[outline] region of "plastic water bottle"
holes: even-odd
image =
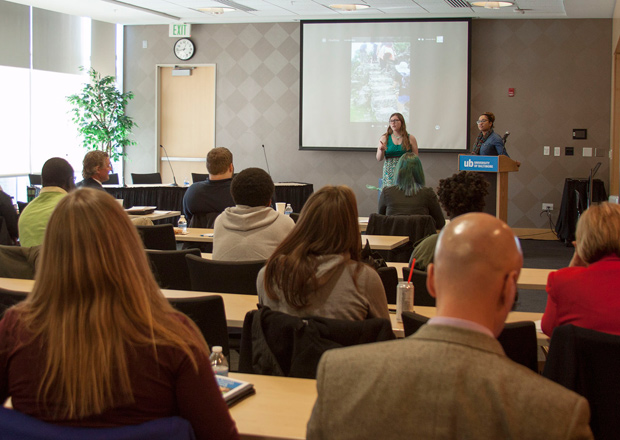
[[[182,231],[183,234],[187,233],[187,221],[184,215],[181,215],[178,221],[178,226]]]
[[[215,374],[224,376],[228,376],[229,366],[228,368],[228,363],[226,358],[222,352],[222,346],[212,346],[212,352],[210,356],[210,360],[213,370]]]
[[[293,212],[293,208],[292,208],[291,204],[287,204],[285,208],[284,213],[286,216],[290,216]]]
[[[189,178],[187,177],[185,177],[184,181],[184,185],[185,187],[189,187],[190,183]]]

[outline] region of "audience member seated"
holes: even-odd
[[[26,300],[8,310],[0,323],[0,403],[11,397],[14,409],[41,420],[59,425],[89,427],[106,427],[134,425],[169,416],[180,416],[190,422],[198,439],[237,439],[238,435],[211,369],[207,344],[196,326],[188,317],[174,310],[159,289],[153,277],[136,230],[116,200],[104,192],[86,188],[73,192],[61,201],[51,216],[34,287]]]
[[[33,200],[28,205],[20,215],[18,224],[19,228],[21,246],[28,247],[37,246],[42,244],[49,219],[54,209],[61,199],[65,197],[68,191],[74,189],[74,172],[72,167],[65,159],[59,158],[51,158],[44,163],[42,170],[42,188],[39,195]]]
[[[183,210],[190,227],[192,218],[195,214],[221,213],[224,209],[236,205],[231,195],[230,190],[231,183],[234,171],[233,160],[233,154],[226,148],[221,147],[214,148],[208,153],[206,161],[210,179],[192,184],[188,189],[183,199]]]
[[[275,190],[274,184],[269,174],[260,168],[247,168],[232,179],[231,194],[237,206],[226,208],[222,214],[217,217],[214,227],[213,260],[238,261],[267,260],[276,248],[294,227],[295,223],[291,218],[280,213],[271,208],[272,196]]]
[[[303,208],[295,227],[274,252],[258,275],[257,282],[259,302],[275,310],[302,317],[315,316],[340,319],[359,320],[370,318],[389,318],[386,296],[380,277],[374,269],[361,262],[361,244],[358,222],[357,202],[353,192],[348,186],[327,186],[310,196]]]
[[[317,372],[318,397],[307,428],[307,440],[328,439],[388,438],[394,440],[417,438],[476,439],[591,439],[588,403],[584,398],[508,359],[496,338],[501,332],[516,295],[518,278],[522,264],[522,255],[516,238],[506,224],[488,214],[472,213],[458,217],[443,230],[438,241],[434,263],[428,266],[428,290],[437,300],[437,315],[410,337],[400,340],[327,351],[322,357]]]
[[[437,229],[441,229],[445,224],[445,219],[434,192],[431,188],[425,187],[425,177],[421,162],[418,156],[413,153],[405,153],[399,160],[396,167],[396,185],[384,188],[380,195],[379,200],[378,213],[385,215],[429,215],[433,217]]]
[[[109,157],[107,153],[99,150],[92,150],[86,154],[83,160],[83,168],[82,172],[83,180],[77,184],[77,187],[86,187],[105,191],[102,185],[102,183],[109,180],[109,174],[112,169]]]
[[[488,193],[488,189],[489,183],[482,175],[476,172],[461,171],[448,178],[440,180],[438,190],[439,201],[449,218],[452,219],[460,215],[471,212],[482,212],[485,205],[485,198]],[[428,264],[432,263],[436,244],[438,238],[438,234],[434,234],[420,241],[415,247],[410,258],[410,265],[413,258],[415,258],[415,269],[426,271]]]
[[[549,274],[547,285],[547,302],[542,321],[542,331],[551,337],[554,327],[569,324],[601,332],[620,335],[620,251],[620,205],[605,202],[599,205],[593,205],[580,216],[576,230],[575,253],[568,267]]]
[[[18,231],[18,216],[10,196],[3,191],[1,186],[0,188],[0,228],[6,228],[5,234],[0,234],[0,244],[5,245],[14,245],[19,236]]]

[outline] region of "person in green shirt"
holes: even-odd
[[[71,165],[64,159],[56,157],[46,161],[42,169],[42,188],[38,197],[31,201],[21,214],[18,223],[20,242],[22,247],[30,247],[42,244],[47,224],[54,209],[60,200],[70,191],[75,188],[74,179],[74,171]]]

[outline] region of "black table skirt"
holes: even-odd
[[[112,187],[104,186],[105,190],[115,198],[124,200],[123,204],[125,208],[136,206],[156,206],[158,210],[173,211],[182,211],[183,200],[187,187],[158,186],[122,187]],[[295,212],[299,212],[309,197],[313,192],[313,185],[306,183],[288,185],[285,183],[276,185],[276,198],[278,202],[285,202],[291,204]],[[176,219],[171,219],[170,222],[176,222]]]
[[[575,240],[576,223],[578,218],[577,199],[576,190],[579,195],[579,208],[580,212],[584,212],[587,207],[588,178],[566,178],[563,193],[559,216],[555,229],[559,239],[569,243]],[[592,203],[602,202],[607,200],[607,196],[603,182],[599,179],[593,179]]]

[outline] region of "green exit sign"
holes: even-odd
[[[170,24],[169,27],[169,37],[191,37],[191,24]]]

